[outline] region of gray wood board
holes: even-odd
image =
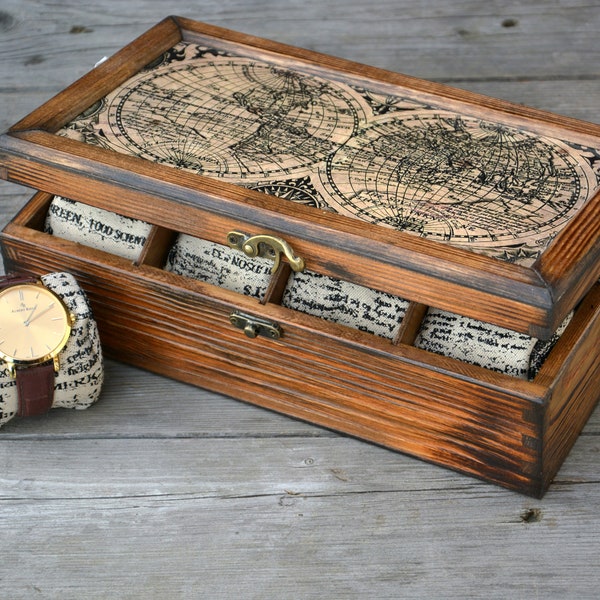
[[[100,403],[86,412],[55,410],[45,417],[13,421],[0,430],[0,583],[5,598],[453,598],[596,598],[600,581],[600,410],[596,410],[543,501],[534,500],[379,447],[108,360],[106,386]],[[584,119],[599,122],[600,66],[600,3],[569,1],[401,1],[309,0],[303,3],[271,0],[243,0],[153,2],[2,0],[0,7],[0,126],[3,130],[171,12],[261,36]],[[28,190],[2,181],[0,185],[0,226],[4,226],[32,194]]]

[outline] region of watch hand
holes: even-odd
[[[39,313],[33,318],[31,318],[31,316],[25,321],[25,325],[28,326],[32,323],[31,322],[40,317],[47,312],[53,308],[54,304],[55,303],[51,303],[46,309]]]
[[[33,315],[37,309],[38,305],[36,304],[24,322],[25,327],[29,326],[29,324]]]

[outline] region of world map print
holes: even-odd
[[[589,198],[600,188],[600,152],[471,116],[454,113],[407,96],[396,96],[303,72],[251,57],[236,56],[183,41],[61,130],[59,134],[102,147],[251,188],[264,193],[499,258],[529,266]]]
[[[331,206],[338,212],[358,216],[366,220],[441,241],[481,249],[511,245],[544,242],[564,226],[589,195],[589,180],[576,159],[558,142],[551,143],[503,126],[438,111],[416,111],[365,128],[329,157],[324,170],[319,172],[321,183]]]

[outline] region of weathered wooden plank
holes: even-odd
[[[452,598],[485,597],[593,598],[597,596],[600,523],[597,456],[600,451],[600,409],[595,411],[543,501],[535,501],[349,438],[116,363],[109,363],[109,378],[102,401],[89,412],[54,411],[44,418],[9,423],[0,430],[0,580],[6,598],[261,598],[274,596],[286,598]],[[163,17],[167,9],[208,22],[378,66],[450,83],[470,90],[597,122],[600,92],[598,32],[600,20],[599,2],[525,0],[517,4],[496,1],[386,0],[371,5],[351,0],[310,0],[301,3],[243,0],[193,2],[182,0],[174,7],[143,0],[116,3],[100,0],[91,5],[74,1],[4,0],[0,7],[0,126],[3,130]],[[30,195],[20,187],[0,182],[0,225],[4,225]]]
[[[466,76],[479,78],[556,77],[572,78],[590,74],[600,58],[600,50],[595,43],[600,18],[597,3],[532,1],[509,5],[499,0],[482,3],[476,0],[453,2],[406,0],[386,0],[375,4],[311,0],[307,2],[282,4],[274,0],[250,3],[239,0],[219,3],[206,1],[199,10],[197,2],[181,1],[174,7],[134,0],[116,8],[109,0],[95,1],[93,9],[83,4],[64,2],[49,5],[33,0],[3,0],[3,34],[8,43],[3,50],[4,58],[26,67],[43,64],[39,85],[55,87],[54,72],[84,74],[84,67],[115,50],[165,16],[165,10],[177,11],[181,15],[303,47],[430,79],[460,79]],[[22,76],[16,69],[3,84],[10,86]],[[58,81],[60,90],[67,81]]]
[[[233,486],[238,496],[276,494],[283,489],[326,495],[391,491],[436,491],[448,486],[455,490],[476,490],[483,495],[496,493],[496,487],[465,477],[458,477],[446,469],[434,467],[399,453],[307,424],[280,428],[276,433],[270,433],[266,427],[274,427],[280,416],[245,405],[254,420],[241,421],[236,430],[226,419],[227,407],[238,416],[244,413],[237,401],[212,395],[199,407],[195,398],[184,404],[185,412],[172,411],[165,416],[166,430],[161,429],[150,414],[156,403],[133,402],[126,419],[120,419],[113,432],[105,431],[115,413],[123,415],[109,399],[85,412],[70,411],[73,417],[69,419],[67,410],[56,409],[46,417],[11,422],[3,428],[0,443],[2,499],[36,498],[41,499],[99,497],[153,495],[145,486],[159,486],[165,495],[182,494],[194,490],[202,497],[223,496]],[[596,486],[597,473],[596,454],[600,449],[597,418],[586,427],[548,496],[555,501],[579,480]],[[212,415],[223,430],[218,432],[215,426],[193,426],[199,415],[208,419]],[[525,504],[543,504],[545,500],[534,500],[506,493],[505,498]],[[224,416],[216,417],[218,407],[224,408]],[[100,405],[106,418],[99,419]],[[287,481],[293,472],[294,485]],[[37,431],[30,430],[37,421]],[[123,366],[123,372],[133,370]]]
[[[587,6],[560,7],[557,2],[528,2],[525,6],[508,8],[500,1],[482,3],[474,1],[448,3],[388,0],[373,6],[355,3],[346,5],[313,1],[284,7],[273,0],[259,3],[229,2],[224,5],[205,3],[200,14],[195,2],[179,2],[176,7],[180,14],[219,25],[225,22],[231,28],[313,49],[329,52],[330,48],[352,60],[360,54],[371,64],[388,68],[412,69],[417,64],[427,64],[431,72],[420,76],[431,78],[463,77],[466,73],[476,77],[522,76],[525,69],[535,68],[538,76],[563,74],[568,77],[589,72],[589,65],[580,60],[578,49],[589,44],[595,34],[599,17],[592,2]],[[88,56],[94,61],[101,57],[90,53],[115,50],[164,16],[164,7],[152,6],[142,0],[133,1],[118,10],[107,0],[97,2],[92,12],[85,6],[65,2],[62,11],[35,1],[4,0],[2,32],[9,43],[3,52],[5,58],[30,67],[44,63],[47,71],[58,70],[68,73],[69,68],[82,69]],[[519,59],[519,47],[528,48],[527,62]],[[52,83],[49,72],[41,85]],[[76,53],[80,47],[86,47],[83,56]],[[471,54],[473,47],[480,51],[479,57]],[[16,72],[8,82],[21,78]],[[495,62],[489,59],[500,49]],[[591,54],[589,58],[591,64],[598,54]],[[567,53],[565,41],[572,42]],[[326,13],[327,19],[318,18]]]
[[[42,597],[196,598],[261,598],[273,595],[285,598],[332,597],[421,598],[468,598],[484,573],[486,598],[524,597],[536,589],[540,597],[591,598],[597,581],[591,565],[600,548],[600,515],[573,486],[558,486],[541,505],[478,483],[456,480],[445,471],[424,469],[420,463],[377,459],[378,470],[372,470],[374,448],[351,439],[299,441],[295,440],[83,440],[30,444],[14,441],[3,443],[3,487],[12,493],[0,501],[2,544],[7,549],[0,570],[4,589],[12,598],[31,597],[36,590]],[[268,464],[252,451],[259,447],[270,452],[272,459]],[[587,447],[589,455],[598,451],[597,443]],[[560,546],[560,563],[554,555]]]

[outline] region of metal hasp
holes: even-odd
[[[236,327],[243,330],[246,336],[250,338],[255,338],[259,336],[266,337],[270,339],[277,340],[282,336],[282,330],[278,323],[266,320],[256,316],[236,311],[230,315],[230,322]]]
[[[305,266],[303,258],[296,256],[290,245],[284,240],[278,237],[265,234],[251,235],[236,231],[230,231],[227,236],[227,241],[230,247],[242,250],[248,257],[257,257],[257,256],[274,260],[274,265],[272,269],[272,273],[276,272],[280,264],[281,258],[281,253],[285,256],[293,271],[300,272],[304,270]]]

